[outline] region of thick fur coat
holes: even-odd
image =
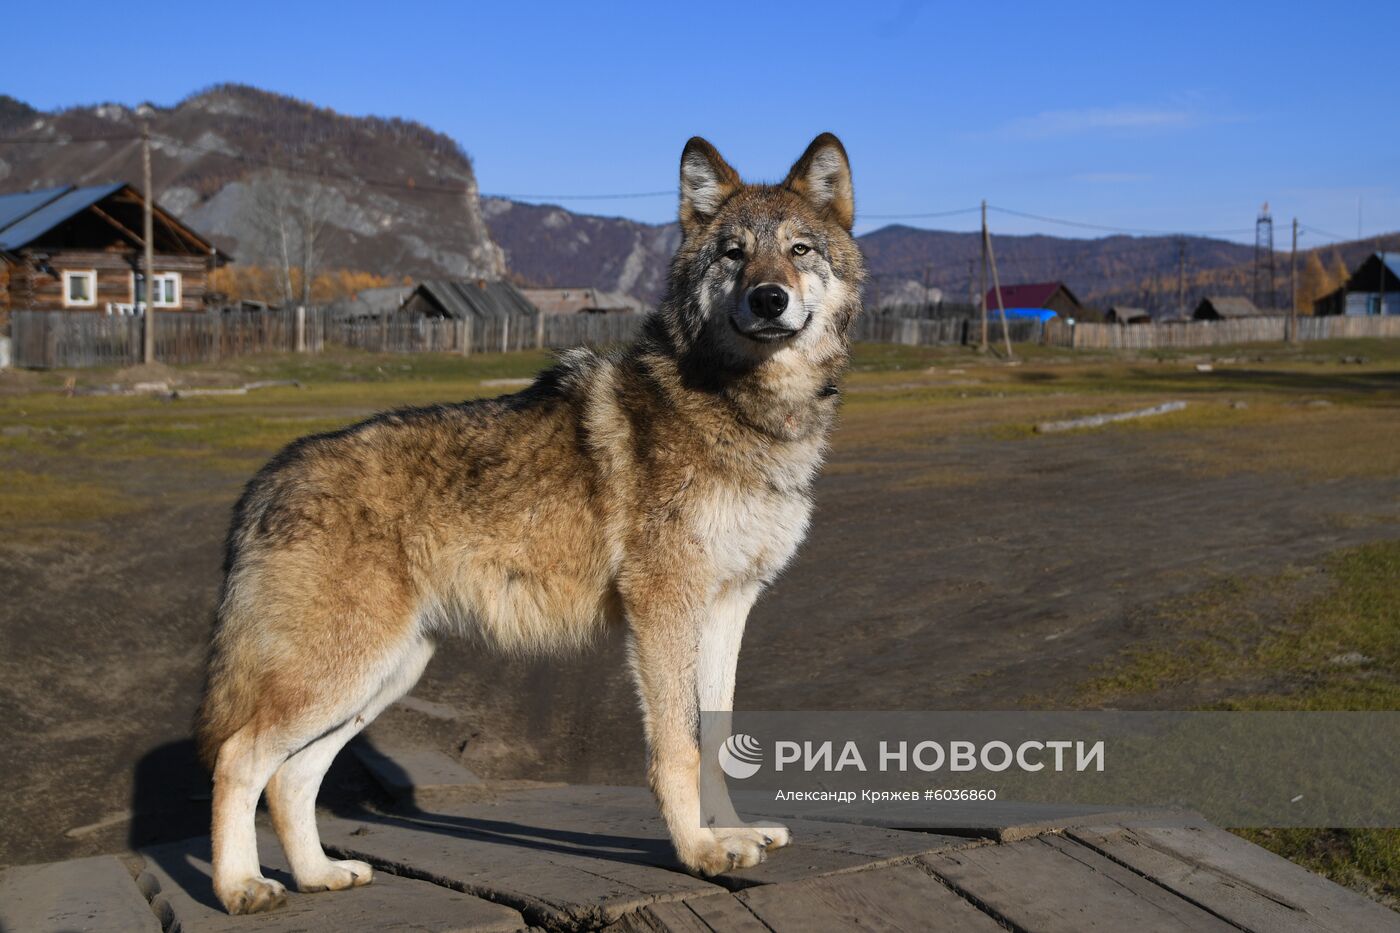
[[[809,524],[812,484],[827,446],[847,357],[847,327],[858,312],[863,263],[850,234],[854,209],[847,156],[837,138],[819,136],[779,185],[745,185],[708,142],[692,138],[681,158],[681,217],[684,239],[672,265],[667,296],[633,345],[607,355],[572,350],[525,391],[498,399],[389,412],[341,431],[301,439],[256,474],[235,508],[205,696],[197,721],[198,748],[214,772],[214,885],[231,913],[271,909],[286,898],[281,884],[261,876],[253,826],[255,806],[265,788],[271,815],[301,890],[332,890],[369,882],[370,866],[325,857],[315,828],[315,798],[324,772],[342,745],[417,681],[438,638],[468,634],[491,650],[551,653],[584,644],[606,626],[625,626],[648,742],[650,780],[682,862],[710,875],[754,864],[790,838],[782,826],[748,827],[728,808],[719,824],[702,825],[699,795],[698,711],[730,709],[740,639],[751,603],[791,559]]]

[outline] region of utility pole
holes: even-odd
[[[1385,302],[1386,298],[1386,280],[1388,269],[1385,258],[1386,254],[1384,250],[1384,237],[1378,236],[1376,242],[1376,249],[1379,262],[1379,269],[1380,281],[1379,288],[1377,314],[1382,316],[1386,314]]]
[[[148,365],[155,363],[155,322],[153,236],[153,213],[152,208],[153,196],[149,125],[145,123],[142,130],[142,150],[144,194],[143,203],[144,293],[145,304],[143,326],[143,362]]]
[[[1298,230],[1298,222],[1295,216],[1292,221],[1292,241],[1290,257],[1290,281],[1291,303],[1288,337],[1290,342],[1298,342],[1298,294],[1296,265]]]
[[[1185,242],[1184,237],[1178,237],[1177,243],[1178,249],[1178,283],[1177,287],[1178,297],[1178,317],[1184,319],[1186,315],[1185,308]]]
[[[984,353],[989,351],[987,305],[986,299],[987,287],[988,257],[988,232],[986,214],[987,205],[984,198],[981,203],[981,271],[979,295],[980,315],[980,333],[979,352]]]
[[[1009,331],[994,253],[989,235],[984,233],[984,241],[991,266],[993,281],[993,290],[996,296],[996,300],[999,313],[1003,336],[1008,360],[1015,360],[1009,335]]]

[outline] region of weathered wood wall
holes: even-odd
[[[20,260],[11,267],[8,299],[10,308],[40,311],[68,310],[73,312],[106,314],[107,304],[133,304],[133,272],[138,269],[142,260],[135,251],[63,250],[53,252],[41,264],[31,253],[21,253]],[[204,298],[207,291],[210,260],[206,257],[157,253],[155,257],[156,273],[179,273],[181,277],[181,300],[179,308],[161,308],[160,311],[205,311]],[[65,308],[62,275],[65,270],[94,270],[97,277],[95,306]]]

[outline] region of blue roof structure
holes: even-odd
[[[68,186],[0,196],[0,250],[13,250],[21,248],[70,218],[121,189],[125,185],[117,184],[83,187]]]
[[[1036,308],[1015,308],[1007,307],[1004,315],[1009,319],[1035,319],[1044,322],[1058,317],[1057,312],[1048,309]],[[988,306],[988,318],[995,316],[999,311],[993,306]]]
[[[1378,254],[1382,262],[1390,272],[1398,278],[1400,278],[1400,254],[1387,252],[1382,252]]]
[[[26,192],[0,195],[0,230],[3,230],[69,190],[72,185]]]

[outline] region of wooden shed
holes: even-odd
[[[1281,316],[1284,312],[1276,310],[1264,311],[1256,307],[1250,299],[1242,296],[1205,296],[1197,305],[1192,315],[1193,320],[1224,320],[1271,316]]]
[[[1152,317],[1146,309],[1116,305],[1109,308],[1105,315],[1105,322],[1121,324],[1147,324],[1152,322]]]
[[[523,296],[545,314],[606,313],[625,313],[642,310],[641,302],[621,292],[608,292],[589,287],[569,287],[565,288],[520,288]]]
[[[1391,251],[1370,254],[1349,277],[1345,285],[1315,301],[1314,313],[1318,315],[1372,316],[1377,315],[1400,315],[1400,255]]]
[[[1001,305],[1008,309],[1045,309],[1054,311],[1062,318],[1084,318],[1086,309],[1083,305],[1064,283],[1059,281],[1001,286]],[[985,297],[987,310],[994,312],[998,307],[997,289],[989,289]]]
[[[426,280],[416,286],[401,307],[401,313],[420,314],[432,317],[481,320],[508,317],[515,315],[538,316],[540,312],[516,287],[506,281],[478,279],[474,280]]]
[[[67,186],[0,195],[0,259],[8,285],[0,293],[0,311],[23,310],[71,310],[110,314],[141,314],[145,306],[142,239],[144,196],[133,185],[119,184],[84,187]],[[153,204],[155,277],[153,307],[166,311],[203,311],[210,270],[223,259],[209,242],[159,206]]]

